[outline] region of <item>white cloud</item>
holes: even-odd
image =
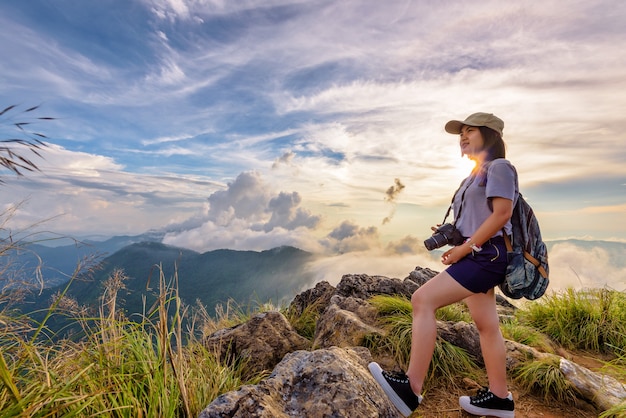
[[[302,202],[298,192],[275,192],[258,172],[243,172],[223,190],[219,190],[210,195],[204,211],[179,224],[173,224],[168,227],[169,232],[163,241],[168,244],[189,248],[202,252],[220,248],[228,248],[244,250],[263,250],[271,246],[290,245],[319,254],[339,254],[355,252],[382,251],[383,245],[379,231],[375,226],[362,227],[351,221],[344,221],[327,233],[321,216],[299,206]],[[393,255],[398,251],[404,253],[416,247],[416,241],[408,237],[399,242],[388,244],[386,252]]]
[[[332,254],[341,254],[353,252],[362,252],[380,248],[380,237],[377,228],[372,226],[368,227],[361,227],[350,221],[344,221],[337,227],[330,232],[322,241],[322,245]]]
[[[570,288],[578,289],[585,288],[600,288],[604,287],[622,292],[626,291],[626,268],[621,260],[614,260],[606,249],[598,246],[589,248],[585,248],[571,243],[562,243],[554,245],[549,254],[550,276],[550,290],[558,292]]]
[[[32,159],[42,171],[30,173],[23,177],[5,176],[4,193],[0,194],[0,204],[5,207],[24,202],[13,218],[11,228],[21,229],[41,223],[40,227],[61,234],[67,234],[78,237],[95,234],[108,235],[137,234],[175,222],[179,222],[191,215],[208,195],[222,186],[205,178],[168,174],[150,175],[126,172],[123,166],[104,156],[66,150],[62,147],[52,144],[41,151],[44,160]]]
[[[177,63],[171,60],[164,61],[154,74],[152,73],[146,76],[146,81],[148,84],[167,85],[177,85],[184,82],[187,79],[184,72]]]
[[[249,223],[242,219],[232,219],[226,226],[204,218],[200,225],[192,228],[168,233],[162,241],[166,244],[192,249],[200,252],[204,252],[219,249],[249,250],[260,251],[284,245],[292,246],[313,252],[318,252],[320,248],[310,232],[307,228],[302,227],[291,230],[287,230],[283,228],[274,228],[268,232],[254,230]]]
[[[116,162],[111,158],[100,155],[96,155],[82,152],[69,151],[62,147],[51,143],[40,151],[44,159],[37,164],[40,168],[42,172],[73,176],[100,177],[102,172],[115,171],[121,171],[125,168]]]
[[[294,157],[295,157],[295,153],[292,151],[287,151],[279,157],[275,159],[274,163],[272,165],[272,169],[278,169],[281,165],[292,166],[292,162]]]
[[[168,226],[170,233],[164,238],[165,243],[203,251],[219,248],[255,250],[271,248],[272,246],[291,245],[311,251],[319,251],[320,246],[314,240],[312,231],[318,227],[321,221],[321,216],[312,214],[309,210],[300,207],[301,199],[297,192],[274,192],[269,184],[265,182],[259,172],[243,172],[223,190],[214,191],[208,198],[208,204],[204,214],[196,216],[182,223]]]
[[[189,9],[185,0],[150,0],[145,3],[152,4],[152,11],[159,19],[168,19],[173,21],[177,19],[187,19],[190,15]]]
[[[257,222],[265,217],[265,211],[270,198],[271,193],[267,186],[262,180],[259,173],[255,172],[244,172],[237,177],[234,182],[228,184],[227,189],[214,192],[209,198],[210,206],[208,216],[210,220],[217,220],[221,224],[227,225],[233,219],[240,219],[252,222]]]
[[[301,196],[296,192],[288,193],[284,192],[280,192],[278,196],[273,197],[268,203],[268,211],[271,212],[271,217],[268,222],[263,225],[263,231],[268,232],[277,227],[281,227],[290,230],[302,227],[313,229],[319,224],[321,217],[316,215],[312,215],[308,210],[298,207],[301,202]]]

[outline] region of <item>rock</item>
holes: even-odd
[[[402,295],[409,297],[413,292],[410,287],[416,287],[412,281],[408,285],[399,279],[395,278],[390,278],[382,276],[371,276],[364,274],[348,274],[343,276],[334,294],[346,297],[353,297],[366,300],[377,294]]]
[[[374,326],[376,319],[376,310],[364,300],[350,297],[347,298],[336,295],[331,298],[331,302],[319,319],[317,324],[313,348],[337,346],[342,347],[358,346],[362,345],[367,335],[377,334],[384,335],[382,330]]]
[[[289,309],[290,313],[296,316],[299,316],[303,314],[308,307],[313,307],[317,313],[321,313],[326,307],[335,291],[335,288],[326,281],[323,281],[316,284],[314,288],[305,291],[297,295],[290,304]]]
[[[481,364],[483,361],[480,346],[479,334],[474,324],[471,324],[463,321],[455,322],[437,321],[438,336],[448,342],[465,350]]]
[[[204,344],[210,350],[219,354],[221,360],[242,359],[249,362],[247,369],[251,375],[267,370],[271,370],[286,354],[298,350],[310,348],[310,341],[297,334],[285,317],[279,312],[271,311],[254,315],[249,321],[235,327],[217,331],[206,338]]]
[[[507,352],[507,369],[512,370],[528,360],[547,358],[560,357],[550,353],[546,353],[524,344],[509,340],[505,340],[505,344]]]
[[[428,268],[424,268],[417,266],[413,271],[409,273],[409,276],[404,280],[410,280],[418,285],[417,287],[420,287],[433,277],[438,273]]]
[[[626,400],[626,386],[610,376],[598,374],[561,357],[560,362],[560,370],[574,387],[578,390],[581,395],[596,405],[602,410],[607,410],[622,403]]]
[[[240,390],[222,395],[216,399],[201,412],[198,418],[210,418],[227,417],[238,418],[329,417],[369,418],[374,417],[399,417],[398,412],[371,376],[367,368],[371,356],[366,348],[343,348],[333,347],[312,351],[297,351],[286,356],[276,367],[270,377],[256,385],[243,386]]]

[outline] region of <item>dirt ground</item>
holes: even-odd
[[[600,413],[593,405],[580,400],[574,404],[564,404],[547,402],[540,398],[522,391],[513,384],[511,390],[514,396],[516,417],[525,418],[597,418]],[[413,413],[412,418],[468,418],[476,416],[463,412],[458,404],[458,397],[475,393],[476,387],[465,390],[460,389],[451,394],[448,389],[438,388],[431,389],[418,409]]]

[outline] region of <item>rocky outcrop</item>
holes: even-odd
[[[250,385],[218,397],[201,413],[200,417],[397,417],[398,413],[372,378],[367,368],[372,354],[362,346],[368,338],[386,334],[377,324],[376,311],[366,300],[380,294],[409,296],[420,286],[436,274],[431,270],[418,267],[403,280],[381,276],[355,275],[344,275],[336,288],[324,281],[295,297],[289,308],[290,315],[299,315],[311,310],[319,314],[313,343],[297,334],[283,315],[278,312],[267,312],[253,316],[247,323],[214,333],[205,340],[206,345],[220,355],[222,359],[243,359],[252,373],[273,369],[271,376],[256,385]],[[580,395],[604,410],[626,400],[626,391],[623,384],[561,358],[561,370],[577,389]],[[474,325],[464,322],[448,322],[438,321],[438,336],[452,344],[464,349],[481,364],[482,360],[478,333]],[[533,348],[507,340],[507,368],[512,369],[524,360],[556,355],[542,353]],[[499,313],[503,316],[511,315],[515,307],[502,298],[498,298]],[[386,360],[377,358],[382,364]]]
[[[357,298],[362,300],[366,300],[377,294],[400,295],[409,296],[420,286],[409,277],[403,281],[398,279],[381,276],[371,276],[363,274],[349,274],[343,276],[336,289],[335,294],[340,296]]]
[[[294,351],[310,348],[310,342],[296,332],[287,320],[281,313],[271,311],[254,315],[248,322],[231,328],[220,330],[209,336],[204,342],[205,346],[212,352],[216,352],[222,361],[235,359],[247,362],[247,369],[251,375],[270,370],[287,354]]]
[[[397,411],[372,378],[367,368],[367,363],[372,360],[369,351],[363,347],[347,348],[332,347],[313,351],[298,351],[288,354],[276,367],[271,375],[259,384],[244,386],[238,391],[227,393],[219,397],[200,414],[200,418],[218,418],[226,417],[239,418],[326,417],[398,417]]]
[[[334,295],[330,304],[324,311],[318,321],[313,346],[315,348],[325,348],[333,346],[346,347],[361,346],[368,335],[383,334],[381,330],[375,326],[376,310],[361,299]]]
[[[316,284],[314,288],[309,289],[297,295],[290,304],[289,309],[292,314],[296,316],[300,316],[308,309],[312,310],[317,313],[321,313],[328,305],[336,289],[326,281],[323,281]]]

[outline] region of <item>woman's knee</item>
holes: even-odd
[[[496,316],[496,318],[487,317],[489,318],[473,318],[478,331],[482,335],[492,335],[501,333],[499,320]]]
[[[432,298],[429,298],[426,291],[423,291],[421,287],[412,294],[411,301],[412,308],[414,313],[419,311],[430,310],[434,311],[436,309],[431,306],[430,302],[432,302]]]
[[[438,274],[420,287],[412,294],[411,301],[414,312],[424,310],[434,312],[441,307],[462,300],[472,294],[457,282],[445,271]]]

